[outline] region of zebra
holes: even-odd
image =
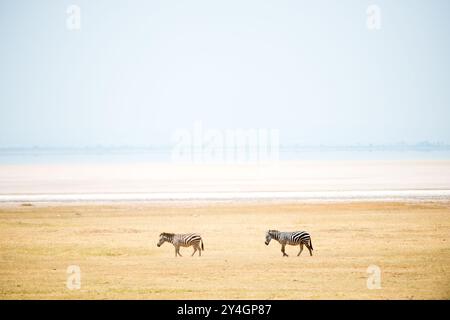
[[[159,247],[165,242],[172,243],[175,248],[175,258],[177,255],[182,256],[179,251],[181,246],[186,247],[193,246],[194,250],[191,256],[192,256],[198,251],[201,257],[201,251],[204,250],[203,240],[199,234],[192,233],[186,234],[178,234],[162,232],[160,236],[157,246]]]
[[[269,245],[270,241],[273,239],[277,241],[281,244],[281,252],[283,253],[283,257],[288,256],[285,252],[285,248],[286,244],[291,245],[300,245],[300,250],[297,256],[300,256],[303,250],[303,244],[307,247],[311,257],[313,248],[311,238],[309,234],[305,231],[285,232],[281,232],[277,230],[270,230],[266,232],[266,240],[264,244]]]

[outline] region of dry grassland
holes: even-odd
[[[311,204],[262,202],[204,203],[189,202],[185,203],[74,204],[26,205],[0,206],[0,299],[226,299],[450,299],[450,203],[333,203]],[[268,247],[264,245],[264,232],[270,228],[285,230],[308,230],[311,234],[315,250],[312,258],[306,250],[297,258],[298,247],[287,247],[290,257],[283,259],[278,243],[272,242]],[[181,248],[182,258],[175,258],[173,247],[169,244],[156,248],[159,232],[200,232],[204,238],[205,250],[202,257],[190,257],[191,248]],[[81,290],[69,290],[66,286],[68,265],[78,265],[81,269]],[[366,286],[368,265],[378,265],[381,269],[381,289],[369,290]]]

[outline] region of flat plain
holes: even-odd
[[[450,299],[450,202],[361,202],[315,203],[252,201],[225,202],[203,201],[169,202],[100,203],[4,204],[0,207],[0,299],[290,299]],[[315,250],[311,258],[306,250],[297,258],[298,247],[287,247],[288,258],[283,258],[278,243],[264,244],[264,234],[268,228],[283,230],[305,230],[310,232]],[[160,232],[198,232],[203,236],[205,247],[202,257],[191,257],[192,248],[181,248],[182,258],[175,258],[172,244],[156,247]],[[68,277],[67,268],[72,265],[79,266],[81,271],[81,289],[69,290],[66,285]],[[381,289],[369,289],[367,285],[370,265],[379,266],[381,273]]]

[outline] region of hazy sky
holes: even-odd
[[[229,129],[240,128],[279,128],[282,143],[319,144],[395,143],[401,141],[412,143],[424,140],[450,143],[450,1],[391,1],[217,0],[105,1],[93,0],[50,1],[0,0],[0,146],[71,146],[168,144],[175,129],[192,129],[195,121],[201,121],[205,128]],[[371,31],[366,26],[366,8],[375,3],[381,10],[381,30]],[[81,7],[81,30],[68,30],[66,8],[72,4]]]

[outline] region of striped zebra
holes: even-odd
[[[300,256],[303,250],[303,244],[307,247],[311,256],[312,256],[312,252],[313,248],[311,238],[309,234],[305,231],[285,232],[281,232],[277,230],[269,230],[266,234],[266,240],[264,244],[269,245],[270,241],[273,239],[277,241],[281,244],[281,252],[283,253],[283,257],[288,256],[285,252],[285,247],[288,243],[288,245],[300,245],[300,250],[297,256]]]
[[[191,256],[192,256],[198,251],[201,257],[201,251],[204,250],[204,247],[202,239],[200,235],[194,233],[186,234],[181,234],[167,233],[165,232],[160,234],[160,237],[157,246],[159,247],[165,242],[172,243],[175,248],[175,258],[178,254],[181,258],[180,247],[186,247],[193,246],[194,250]]]

